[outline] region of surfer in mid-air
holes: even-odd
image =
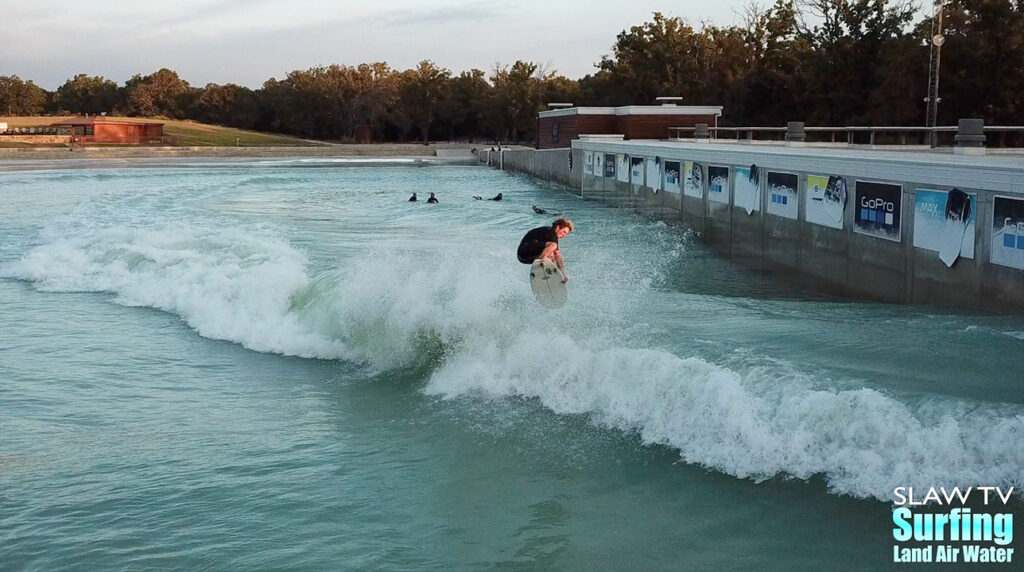
[[[553,222],[551,226],[533,228],[522,239],[517,250],[517,256],[519,261],[524,264],[532,264],[539,259],[548,259],[553,260],[563,274],[563,283],[567,282],[568,279],[558,245],[558,241],[573,231],[575,225],[569,220],[562,217]]]

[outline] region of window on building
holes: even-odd
[[[87,136],[91,136],[94,135],[94,127],[92,126],[85,126],[85,130],[84,134]]]
[[[552,125],[552,138],[553,142],[558,143],[559,141],[559,125],[558,121],[554,121]]]

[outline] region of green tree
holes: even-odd
[[[687,102],[702,103],[711,103],[703,100],[707,78],[708,59],[711,54],[712,45],[703,33],[694,29],[681,18],[669,18],[656,11],[652,21],[631,28],[618,34],[612,56],[605,56],[599,64],[601,70],[608,72],[611,88],[627,95],[629,100],[623,103],[652,103],[657,96],[671,95],[682,96]]]
[[[423,142],[427,143],[429,139],[430,129],[435,119],[439,104],[447,94],[447,83],[451,75],[450,70],[438,68],[431,60],[424,60],[419,63],[417,67],[403,75],[399,90],[400,100],[418,129]]]
[[[476,138],[483,134],[483,127],[485,119],[485,105],[492,96],[493,89],[488,83],[482,70],[474,69],[449,79],[445,96],[439,104],[439,122],[443,125],[451,140]]]
[[[43,113],[47,99],[47,92],[30,80],[24,81],[16,75],[11,76],[0,76],[0,113],[5,113],[12,116],[23,116],[38,115]]]
[[[827,124],[856,124],[870,122],[872,94],[880,84],[879,72],[883,67],[883,55],[890,53],[892,43],[897,42],[907,35],[907,28],[913,17],[915,8],[908,0],[861,0],[849,1],[823,0],[806,0],[803,9],[813,17],[814,25],[809,25],[806,16],[800,19],[800,35],[811,48],[806,77],[806,89],[811,103],[807,120]]]
[[[155,116],[163,116],[174,119],[180,119],[185,117],[185,111],[188,107],[190,98],[193,93],[188,83],[180,78],[175,71],[164,68],[148,76],[136,75],[126,83],[126,95],[127,111],[129,115],[146,117]]]
[[[942,48],[939,117],[939,124],[953,124],[958,118],[977,117],[983,118],[990,124],[1021,124],[1024,119],[1024,2],[1007,0],[953,0],[947,4],[943,30],[946,40]],[[930,37],[931,21],[929,17],[918,28]]]
[[[497,65],[490,79],[494,89],[493,94],[488,106],[488,115],[491,120],[491,128],[497,138],[516,142],[532,140],[536,127],[536,115],[541,108],[542,90],[544,75],[538,64],[519,60],[510,66]]]
[[[220,85],[214,84],[208,84],[199,93],[193,102],[189,114],[190,118],[203,122],[250,129],[256,126],[260,118],[260,111],[259,98],[253,90],[233,84]]]
[[[58,88],[55,94],[55,104],[59,110],[79,114],[99,114],[105,112],[110,113],[120,104],[120,93],[116,83],[101,76],[89,76],[85,74],[78,74]]]

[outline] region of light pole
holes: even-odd
[[[932,148],[937,147],[937,135],[934,130],[937,122],[937,111],[938,105],[941,100],[938,96],[941,48],[945,41],[942,22],[943,16],[944,0],[935,0],[933,4],[932,33],[930,49],[930,59],[928,89],[928,96],[924,99],[927,103],[926,116],[926,127],[931,128],[929,132],[929,141]]]

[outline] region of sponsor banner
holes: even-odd
[[[660,160],[656,158],[647,158],[645,168],[645,186],[656,191],[660,190],[661,183]]]
[[[950,192],[921,189],[917,189],[915,193],[914,227],[913,240],[914,247],[939,252],[949,243],[953,243],[958,256],[973,259],[975,254],[976,214],[977,195],[963,193],[964,198],[950,202]]]
[[[898,242],[902,236],[900,223],[903,201],[903,185],[888,183],[876,183],[865,181],[857,181],[857,187],[853,225],[853,231]]]
[[[678,161],[664,161],[663,184],[663,189],[667,192],[679,194],[682,188],[681,179],[681,169],[683,165]]]
[[[604,154],[604,176],[607,178],[614,178],[616,175],[616,162],[614,154]]]
[[[767,213],[795,220],[798,219],[799,208],[798,201],[798,178],[797,174],[775,172],[769,171],[767,175],[767,192],[768,198]]]
[[[847,197],[847,186],[845,178],[839,176],[807,175],[805,181],[805,220],[810,223],[837,229],[842,229],[844,224],[844,216]]]
[[[584,151],[584,174],[589,175],[594,175],[594,153],[591,151]]]
[[[616,172],[618,181],[628,183],[630,180],[630,160],[628,156],[623,154],[616,154]]]
[[[760,178],[761,173],[759,169],[755,164],[748,167],[734,167],[735,178],[734,189],[734,196],[735,206],[745,209],[748,215],[756,211],[760,211],[760,193],[761,189]]]
[[[642,186],[644,182],[644,169],[643,165],[644,159],[641,157],[630,157],[630,183],[638,186]]]
[[[994,196],[992,230],[991,263],[1024,270],[1024,199]]]
[[[704,164],[697,162],[686,161],[683,166],[683,190],[686,195],[697,198],[703,198]]]
[[[880,183],[861,181],[856,181],[855,215],[854,232],[897,242],[901,241],[901,220],[902,186],[897,184]]]
[[[709,201],[726,204],[729,204],[730,200],[729,171],[729,167],[723,166],[708,166],[708,197]]]

